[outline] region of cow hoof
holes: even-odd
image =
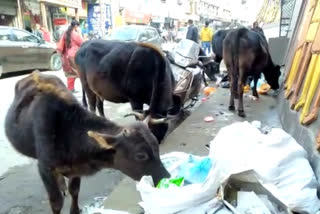
[[[241,117],[246,117],[244,110],[238,110],[238,115]]]
[[[259,96],[257,92],[254,93],[253,91],[252,95],[258,99],[259,99]]]
[[[82,212],[82,210],[78,208],[73,208],[70,210],[70,214],[81,214]]]
[[[229,106],[228,110],[229,108],[229,111],[235,111],[235,107],[233,106]]]

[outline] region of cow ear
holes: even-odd
[[[115,138],[112,136],[107,135],[93,131],[88,131],[88,133],[87,133],[89,137],[93,138],[100,147],[107,150],[112,149],[114,149],[115,146],[114,141],[115,143]]]

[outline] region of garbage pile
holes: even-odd
[[[261,75],[262,77],[258,80],[256,88],[258,93],[261,94],[266,94],[271,90],[271,86],[267,83],[263,75]],[[230,88],[229,76],[228,75],[230,74],[225,74],[221,76],[218,76],[216,83],[219,86],[223,88]],[[253,87],[254,85],[254,81],[251,79],[249,79],[248,82],[249,83],[244,86],[244,93],[248,93]]]
[[[142,200],[139,204],[147,214],[170,214],[174,213],[185,214],[203,213],[222,214],[232,213],[237,214],[264,214],[311,213],[309,214],[320,213],[320,201],[317,196],[317,181],[308,160],[306,151],[289,135],[283,130],[278,128],[268,129],[261,127],[261,123],[238,122],[221,129],[216,137],[210,143],[210,151],[208,156],[201,157],[179,152],[174,152],[163,155],[161,158],[165,166],[172,176],[168,179],[164,179],[154,185],[151,176],[144,176],[137,185],[137,189],[140,193]]]

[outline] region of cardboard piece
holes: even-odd
[[[274,214],[278,213],[285,214],[293,214],[285,204],[277,198],[269,191],[266,189],[260,181],[259,176],[252,170],[236,174],[230,176],[228,180],[220,187],[218,195],[227,207],[235,214],[244,213],[242,212],[244,208],[251,208],[255,201],[257,206],[260,205],[259,213],[256,209],[253,213],[270,214]],[[245,202],[249,199],[251,200],[247,203]]]

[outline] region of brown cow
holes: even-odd
[[[163,176],[168,178],[169,174],[160,160],[158,143],[155,137],[143,122],[136,122],[128,126],[120,126],[104,118],[99,117],[83,108],[60,80],[56,76],[44,75],[37,72],[19,81],[16,85],[14,100],[7,114],[5,124],[5,131],[9,140],[17,151],[29,157],[37,159],[39,172],[48,194],[53,214],[60,214],[64,199],[61,191],[64,183],[64,176],[70,180],[68,186],[72,199],[71,214],[81,213],[78,206],[78,196],[80,188],[80,177],[94,174],[104,168],[111,168],[118,169],[137,181],[144,175],[151,175],[156,184]]]
[[[261,72],[264,74],[266,80],[273,90],[280,88],[278,82],[280,74],[280,66],[273,63],[269,52],[267,42],[263,36],[246,28],[238,28],[240,29],[233,30],[228,33],[223,42],[223,57],[229,74],[231,86],[231,92],[229,110],[235,110],[234,103],[234,98],[239,97],[238,116],[245,117],[243,105],[243,88],[248,76],[253,76],[254,82],[253,95],[258,97],[258,94],[256,90],[256,85],[259,78],[260,78]]]

